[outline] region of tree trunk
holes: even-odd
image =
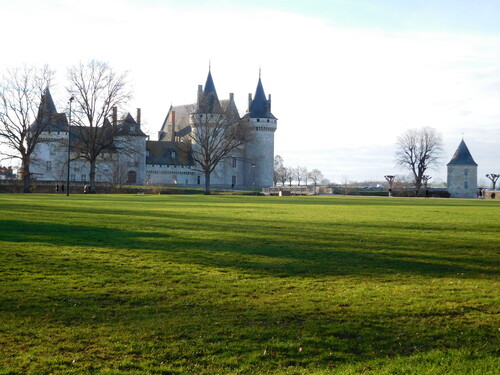
[[[30,193],[31,184],[30,167],[30,163],[29,158],[25,157],[26,158],[23,158],[22,166],[23,182],[23,193]]]
[[[96,160],[94,160],[90,162],[90,171],[89,178],[90,182],[89,193],[96,193],[95,178],[96,164]]]
[[[422,185],[421,181],[417,180],[416,181],[416,185],[415,183],[416,191],[416,196],[419,196],[419,193],[421,189]]]
[[[209,172],[205,172],[205,190],[204,194],[207,195],[211,194],[210,193],[210,181],[211,173]]]

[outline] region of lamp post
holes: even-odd
[[[66,195],[69,196],[70,180],[70,169],[71,149],[71,142],[70,133],[71,127],[72,107],[72,101],[74,100],[74,96],[71,96],[69,100],[69,111],[68,132],[68,140],[67,161],[67,172],[66,191]]]
[[[251,166],[252,168],[252,175],[253,185],[253,189],[252,189],[254,196],[255,194],[255,165],[256,167],[255,163],[252,162]]]

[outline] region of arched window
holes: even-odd
[[[137,183],[136,182],[137,175],[135,171],[129,171],[127,175],[127,183],[133,184]]]

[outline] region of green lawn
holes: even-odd
[[[431,374],[499,374],[499,296],[500,202],[475,200],[324,197],[189,196],[126,195],[0,195],[0,374]]]

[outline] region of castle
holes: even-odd
[[[193,186],[204,185],[206,177],[194,160],[192,150],[183,146],[183,140],[197,129],[196,115],[208,114],[214,108],[222,108],[224,116],[228,116],[240,126],[245,126],[252,133],[251,140],[237,148],[221,160],[211,174],[211,186],[243,188],[271,186],[273,182],[274,142],[274,133],[277,127],[277,118],[271,113],[271,96],[266,97],[260,75],[254,97],[248,95],[248,108],[244,116],[240,117],[232,92],[227,100],[219,100],[210,69],[204,86],[198,85],[197,103],[175,106],[171,106],[158,134],[158,140],[152,141],[141,129],[141,112],[138,108],[135,120],[129,112],[119,121],[115,107],[111,120],[106,119],[104,126],[108,126],[114,144],[128,144],[127,150],[122,152],[119,146],[100,154],[96,168],[96,182],[121,183],[140,185],[147,184],[159,184]],[[41,124],[44,128],[37,146],[30,169],[32,176],[38,180],[60,182],[65,181],[67,176],[68,142],[72,145],[77,141],[75,135],[83,129],[69,124],[66,115],[57,111],[49,90],[46,89],[41,102],[42,119]],[[71,148],[71,157],[69,179],[74,182],[88,182],[90,173],[88,161],[78,158]],[[210,98],[210,108],[204,105],[206,98]]]

